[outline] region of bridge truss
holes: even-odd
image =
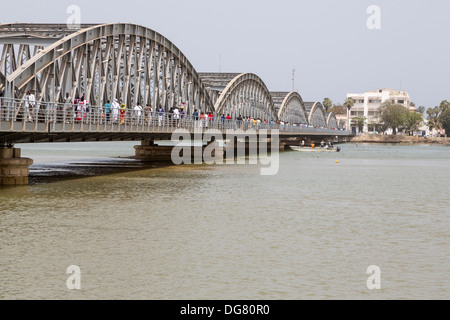
[[[197,73],[193,66],[178,48],[161,34],[140,25],[118,23],[110,24],[83,24],[79,29],[75,30],[64,24],[35,24],[13,23],[0,25],[0,90],[6,98],[24,100],[29,92],[35,94],[36,101],[44,104],[51,103],[65,103],[67,98],[72,104],[76,97],[84,96],[90,105],[102,106],[108,101],[117,100],[131,109],[138,104],[156,109],[162,106],[166,111],[182,106],[187,114],[191,114],[195,110],[220,116],[230,114],[235,120],[238,116],[269,121],[281,121],[293,124],[303,124],[321,127],[330,127],[329,122],[335,125],[333,115],[326,115],[320,102],[308,107],[297,92],[288,92],[275,95],[270,92],[261,78],[251,73]]]

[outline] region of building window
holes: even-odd
[[[405,101],[403,100],[398,100],[399,105],[400,104],[404,104]]]

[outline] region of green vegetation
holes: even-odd
[[[406,116],[403,128],[407,131],[409,135],[413,135],[413,133],[419,129],[420,125],[423,121],[423,115],[417,112],[412,112],[408,110],[407,111]]]
[[[449,119],[450,102],[443,100],[440,105],[433,108],[427,109],[428,121],[428,126],[430,130],[434,129],[439,130],[445,129],[448,136],[450,132]]]
[[[447,109],[441,113],[440,118],[440,119],[443,129],[445,129],[446,135],[449,136],[450,132],[450,109]]]
[[[396,135],[398,130],[406,130],[410,136],[419,128],[420,124],[423,120],[422,114],[416,112],[412,112],[407,108],[402,105],[398,104],[385,103],[381,106],[379,115],[380,123],[385,129],[390,128],[393,130],[393,134]]]
[[[365,122],[367,119],[366,117],[362,116],[360,117],[356,117],[352,119],[351,124],[351,125],[356,126],[359,130],[360,132],[364,130],[363,129]]]
[[[426,107],[424,106],[420,106],[417,108],[417,112],[423,115],[424,115],[426,111]]]
[[[347,98],[345,102],[344,103],[344,107],[348,109],[349,110],[354,106],[355,102],[353,98]]]
[[[340,104],[336,105],[332,105],[334,106],[330,109],[330,112],[332,112],[336,115],[346,115],[347,112],[345,108]]]
[[[326,98],[324,99],[322,104],[325,110],[325,112],[329,112],[329,111],[331,108],[333,104],[331,100],[332,99]]]

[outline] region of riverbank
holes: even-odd
[[[349,138],[348,142],[365,143],[382,143],[405,144],[433,144],[450,145],[450,138],[439,137],[431,138],[412,136],[406,136],[396,135],[398,136],[390,135],[362,135]]]

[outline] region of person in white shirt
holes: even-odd
[[[180,115],[180,112],[178,108],[175,108],[173,111],[173,117],[175,121],[177,128],[179,124]]]
[[[141,121],[142,113],[143,109],[141,105],[139,104],[137,104],[134,109],[134,115],[136,120],[136,124],[139,125]]]
[[[120,106],[117,99],[114,99],[114,100],[111,106],[112,114],[112,122],[115,123],[118,121],[119,112]]]
[[[30,121],[33,121],[33,117],[36,121],[38,120],[39,112],[39,105],[36,105],[36,99],[34,94],[31,90],[28,96],[28,103],[30,111]]]
[[[32,121],[31,114],[31,112],[29,104],[29,96],[30,92],[28,91],[25,96],[24,101],[25,99],[24,103],[26,115],[26,120],[28,121]]]

